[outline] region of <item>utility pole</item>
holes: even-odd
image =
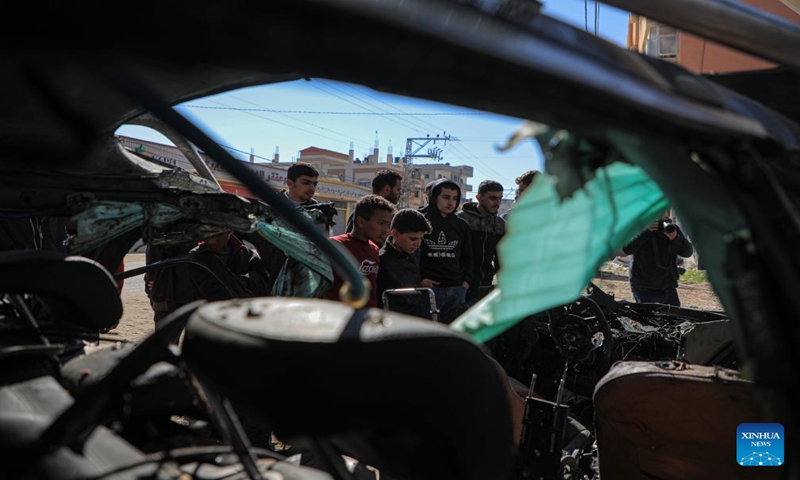
[[[435,145],[440,141],[444,146],[449,141],[454,141],[445,131],[441,137],[438,133],[434,138],[429,135],[425,137],[407,138],[405,153],[403,159],[404,167],[403,180],[404,178],[400,204],[401,208],[408,207],[413,184],[419,186],[422,179],[419,170],[414,167],[413,162],[413,158],[429,158],[438,161],[442,161],[442,149]],[[432,145],[423,153],[419,152],[429,145]]]

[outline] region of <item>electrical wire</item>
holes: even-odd
[[[374,108],[377,108],[369,104],[369,103],[357,98],[333,85],[330,85],[321,80],[316,81],[327,88],[323,88],[319,85],[316,85],[314,81],[307,84],[319,90],[365,110],[374,113],[374,110],[358,104],[329,90],[335,90],[343,94],[351,97]],[[386,115],[386,118],[394,123],[398,124],[419,134],[425,134],[424,130],[419,130],[418,126],[404,119],[402,121],[390,115]]]
[[[369,145],[369,143],[362,140],[353,138],[351,135],[345,134],[301,119],[298,119],[287,114],[281,112],[275,111],[275,113],[278,113],[295,121],[301,122],[308,125],[325,130],[334,134],[339,135],[351,141],[357,142],[364,145]],[[243,99],[229,93],[226,97],[230,97],[242,102],[246,103],[265,110],[269,111],[269,109],[264,108],[260,105],[252,101],[245,99]]]
[[[376,112],[370,111],[363,112],[347,111],[328,111],[271,109],[263,107],[249,108],[226,106],[217,107],[204,105],[186,104],[180,106],[187,108],[218,110],[225,110],[243,112],[257,112],[291,114],[326,115],[378,116],[481,116],[492,115],[487,112],[407,112],[399,111],[395,112],[389,111]]]
[[[242,112],[254,116],[258,118],[285,126],[291,128],[307,133],[331,140],[338,142],[342,141],[341,139],[333,138],[316,132],[292,125],[261,115],[251,112]],[[228,106],[220,102],[213,100],[206,100],[221,105]]]
[[[483,162],[471,152],[459,144],[455,143],[458,140],[451,140],[451,148],[456,149],[463,153],[463,158],[473,161],[482,169],[486,171],[500,180],[503,180],[504,175],[501,174],[488,165]],[[391,104],[359,90],[349,84],[346,84],[352,89],[357,91],[358,93],[369,96],[392,108],[401,112],[407,113]],[[417,120],[437,130],[448,131],[438,126],[424,120]],[[370,103],[363,100],[359,100],[370,105]]]

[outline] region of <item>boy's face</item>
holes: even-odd
[[[301,175],[294,181],[287,179],[286,181],[288,188],[288,193],[290,197],[297,201],[304,202],[309,200],[314,196],[318,182],[318,177],[313,177],[305,175]]]
[[[362,217],[357,217],[356,220],[359,230],[363,232],[367,238],[378,245],[382,245],[389,234],[392,217],[392,213],[385,210],[375,210],[369,220],[367,220]]]
[[[395,247],[402,252],[408,254],[413,254],[420,247],[422,240],[425,236],[425,232],[411,232],[401,233],[396,229],[392,229],[391,232],[394,242]]]
[[[457,206],[457,200],[458,194],[457,190],[445,187],[443,187],[436,199],[436,206],[439,212],[443,215],[448,215],[453,213]]]

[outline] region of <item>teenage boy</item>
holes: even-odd
[[[385,199],[377,195],[367,195],[358,201],[355,208],[354,228],[352,232],[332,237],[329,240],[341,243],[354,257],[362,274],[368,279],[371,287],[368,307],[377,307],[377,276],[379,269],[380,261],[378,244],[382,244],[389,234],[392,217],[395,212],[395,207]],[[333,300],[339,300],[339,292],[344,280],[334,271],[334,282],[331,288],[322,297]]]
[[[377,173],[372,182],[372,194],[381,196],[394,205],[398,203],[400,198],[402,185],[402,176],[393,170],[385,169]],[[354,212],[348,219],[345,232],[352,232],[354,219]]]
[[[311,165],[299,162],[290,166],[287,170],[286,189],[281,191],[283,195],[299,208],[319,204],[313,197],[318,183],[319,172]],[[242,234],[242,239],[246,240],[255,246],[261,258],[268,275],[267,289],[271,292],[278,276],[288,257],[283,251],[259,235],[251,232]]]
[[[433,289],[441,320],[445,323],[451,323],[448,313],[464,303],[472,274],[471,247],[469,227],[465,221],[457,217],[454,213],[461,200],[461,190],[458,184],[448,179],[442,178],[432,184],[427,206],[422,208],[432,227],[431,232],[424,237],[422,245],[420,267],[422,279],[421,286]]]
[[[497,244],[505,233],[505,220],[497,215],[503,196],[503,187],[498,181],[486,180],[480,183],[476,197],[477,202],[467,202],[456,215],[466,221],[469,226],[471,234],[473,272],[467,299],[479,298],[485,295],[491,288],[496,272],[499,267],[499,260],[497,254]]]
[[[286,181],[287,189],[283,191],[284,195],[297,205],[309,205],[318,203],[313,197],[317,188],[319,173],[313,166],[302,162],[299,162],[294,164],[287,169],[287,179]]]
[[[380,251],[380,267],[377,278],[378,296],[378,303],[380,307],[384,307],[382,300],[383,292],[388,289],[411,288],[420,287],[421,278],[420,269],[420,246],[425,235],[431,231],[431,224],[421,212],[415,209],[407,208],[397,212],[392,220],[390,236],[386,240]],[[429,318],[429,306],[424,311],[420,307],[429,305],[426,299],[421,301],[419,295],[391,295],[388,300],[390,310],[411,315]]]

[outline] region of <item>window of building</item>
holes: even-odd
[[[655,57],[662,58],[673,58],[677,57],[678,51],[678,33],[675,28],[664,25],[655,24],[657,25],[651,25],[648,29],[647,41],[645,47],[645,54]]]

